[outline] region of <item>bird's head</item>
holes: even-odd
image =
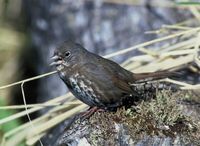
[[[64,43],[59,46],[59,47],[55,49],[54,54],[51,59],[54,61],[49,65],[54,66],[56,66],[57,70],[60,71],[64,69],[65,68],[70,68],[76,65],[76,64],[81,62],[81,57],[82,59],[84,55],[87,50],[85,49],[80,45],[71,41],[65,41]]]

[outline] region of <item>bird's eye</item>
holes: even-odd
[[[65,57],[68,57],[72,54],[68,51],[66,52],[65,53]]]

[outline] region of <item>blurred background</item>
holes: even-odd
[[[46,73],[55,69],[49,68],[50,58],[53,53],[54,48],[66,39],[70,39],[80,43],[87,49],[100,55],[105,55],[147,41],[154,39],[160,36],[159,34],[145,34],[145,32],[158,29],[163,25],[168,25],[184,21],[193,16],[187,8],[181,6],[177,6],[173,0],[87,0],[14,0],[0,0],[0,86],[20,80]],[[27,83],[24,88],[26,93],[27,103],[39,103],[66,93],[67,89],[57,75],[53,75]],[[17,104],[23,104],[20,86],[11,87],[0,91],[0,105]],[[123,62],[128,58],[140,54],[137,50],[130,53],[117,56],[111,59],[119,63]],[[15,121],[10,125],[0,129],[1,134],[19,124],[19,121]],[[14,112],[6,111],[0,113],[0,118],[10,115]]]
[[[26,39],[27,34],[25,29],[26,29],[24,18],[22,11],[22,2],[21,0],[17,1],[13,1],[13,2],[5,0],[0,0],[0,86],[13,82],[19,79],[19,78],[23,78],[22,76],[22,72],[24,71],[19,71],[19,63],[20,65],[19,57],[23,50],[23,48],[26,43],[29,39]],[[15,102],[15,94],[12,92],[13,88],[8,88],[0,91],[0,106],[5,106]],[[14,120],[2,126],[0,126],[0,139],[2,139],[2,136],[7,132],[12,129],[16,127],[20,124],[20,121],[16,120]],[[9,110],[4,110],[0,112],[0,119],[2,119],[11,115],[17,111]]]

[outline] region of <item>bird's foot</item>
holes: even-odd
[[[92,107],[90,108],[86,111],[82,113],[81,118],[81,120],[83,120],[87,119],[91,116],[96,112],[101,112],[105,111],[105,110],[98,107]]]

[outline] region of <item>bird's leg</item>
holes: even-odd
[[[88,111],[83,112],[82,116],[81,114],[81,119],[83,120],[88,118],[96,112],[101,112],[105,111],[105,110],[95,106],[96,107],[92,107],[87,110]]]

